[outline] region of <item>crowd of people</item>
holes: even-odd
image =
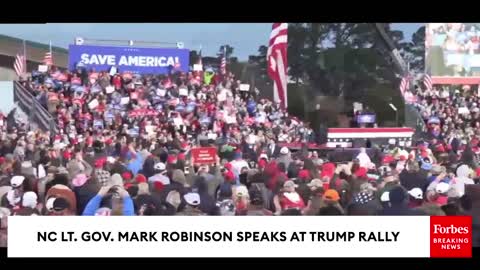
[[[0,214],[2,218],[2,246],[6,243],[6,217],[13,215],[85,215],[89,216],[128,215],[404,215],[471,215],[475,210],[473,198],[466,195],[465,184],[478,183],[480,172],[473,154],[474,138],[467,143],[456,137],[450,141],[449,133],[457,136],[459,129],[468,134],[469,129],[457,123],[461,117],[452,112],[448,121],[447,103],[433,101],[427,97],[419,103],[428,117],[444,110],[446,116],[438,115],[439,123],[430,121],[433,137],[419,142],[409,150],[393,144],[384,147],[375,158],[362,149],[351,159],[339,160],[308,149],[307,144],[315,142],[316,134],[309,125],[290,115],[277,103],[257,98],[255,93],[240,90],[240,83],[234,76],[196,72],[154,76],[90,71],[80,68],[73,72],[52,71],[45,74],[36,74],[22,83],[56,119],[59,132],[55,134],[34,130],[2,117],[0,151]],[[216,160],[210,164],[194,164],[190,149],[208,146],[217,148]],[[303,145],[302,149],[295,152],[287,146],[292,144]],[[473,107],[473,98],[466,99],[468,109]],[[479,126],[471,115],[472,130]],[[453,123],[455,132],[448,128]]]

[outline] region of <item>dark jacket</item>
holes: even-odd
[[[407,170],[403,170],[400,174],[399,177],[401,185],[405,188],[405,189],[410,190],[416,187],[420,188],[425,192],[429,184],[429,182],[421,173],[417,172],[408,172]]]
[[[267,146],[267,153],[268,157],[273,158],[277,158],[279,156],[281,147],[276,144],[273,147],[273,151],[272,148],[269,144],[269,146]]]
[[[155,163],[155,159],[152,157],[147,157],[149,158],[145,159],[142,170],[143,174],[147,177],[147,179],[155,174],[154,169],[153,170]]]
[[[200,204],[198,208],[200,210],[208,215],[213,215],[217,212],[217,208],[216,203],[213,197],[208,192],[208,185],[203,177],[198,177],[195,181],[193,188],[197,190],[197,191],[200,196]]]
[[[77,215],[82,215],[83,212],[86,206],[91,199],[97,194],[98,190],[94,185],[87,184],[83,185],[84,186],[74,188],[73,191],[75,194],[77,201]]]

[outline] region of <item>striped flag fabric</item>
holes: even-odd
[[[14,69],[17,75],[17,76],[21,76],[25,74],[26,72],[26,59],[24,54],[18,53],[16,56],[14,64]]]
[[[274,81],[274,101],[279,102],[282,109],[288,108],[287,95],[287,69],[288,65],[287,60],[288,23],[274,23],[270,35],[269,45],[267,53],[267,68],[269,76]]]
[[[23,42],[23,50],[16,55],[14,63],[14,69],[16,73],[19,77],[23,75],[27,72],[27,67],[26,48],[26,43],[24,39]]]
[[[225,75],[226,73],[226,46],[224,46],[224,50],[221,60],[220,68],[221,74]]]
[[[424,75],[424,79],[423,83],[427,90],[432,90],[433,86],[433,84],[431,76],[427,73]]]
[[[404,76],[401,81],[400,84],[400,89],[402,96],[405,96],[406,91],[409,89],[410,85],[410,81],[408,76]]]
[[[51,52],[47,52],[44,57],[43,62],[44,64],[49,66],[53,65],[53,61]]]
[[[49,43],[49,51],[45,53],[44,60],[43,58],[43,63],[48,66],[52,66],[53,64],[53,60],[52,47],[51,40]]]

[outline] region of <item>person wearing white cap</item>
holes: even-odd
[[[274,196],[275,215],[280,215],[282,211],[293,208],[301,210],[306,206],[302,198],[295,189],[298,187],[292,180],[287,180],[284,184],[281,192]]]
[[[279,163],[283,163],[285,164],[285,168],[289,168],[290,163],[293,161],[291,157],[289,149],[286,147],[282,147],[280,151],[280,154],[278,158],[277,159],[277,164]]]
[[[420,207],[423,203],[423,192],[421,188],[415,187],[408,191],[408,193],[410,196],[410,198],[408,206],[410,208]]]
[[[155,174],[152,176],[148,178],[148,182],[160,182],[164,185],[166,185],[170,184],[170,180],[168,176],[165,174],[167,173],[165,164],[161,162],[159,162],[154,165],[154,170]]]
[[[20,175],[16,175],[18,176],[13,176],[10,181],[12,188],[16,189],[21,187],[25,179],[25,177]]]
[[[29,191],[30,192],[25,192],[23,195],[22,202],[22,206],[26,208],[29,208],[34,209],[37,205],[38,196],[37,195],[35,192]]]
[[[439,206],[441,206],[447,204],[448,200],[448,193],[451,188],[450,184],[444,182],[441,182],[437,183],[431,183],[437,185],[433,185],[433,189],[432,190],[432,184],[427,190],[427,200]]]
[[[464,165],[459,166],[456,171],[456,176],[454,183],[453,182],[452,187],[456,192],[458,197],[464,196],[465,192],[465,185],[475,184],[473,180],[469,176],[474,173],[473,172],[468,165],[464,164]]]
[[[200,196],[198,193],[194,192],[189,192],[184,195],[183,198],[187,204],[184,209],[176,214],[176,215],[183,216],[202,216],[207,215],[201,211],[198,207],[199,207],[201,201]]]

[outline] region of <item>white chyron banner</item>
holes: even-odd
[[[204,217],[187,216],[123,217],[112,216],[108,217],[40,217],[9,216],[8,257],[201,257],[426,257],[430,256],[430,220],[429,216],[403,217],[330,217],[310,216],[294,217],[230,216],[218,217],[214,216]]]

